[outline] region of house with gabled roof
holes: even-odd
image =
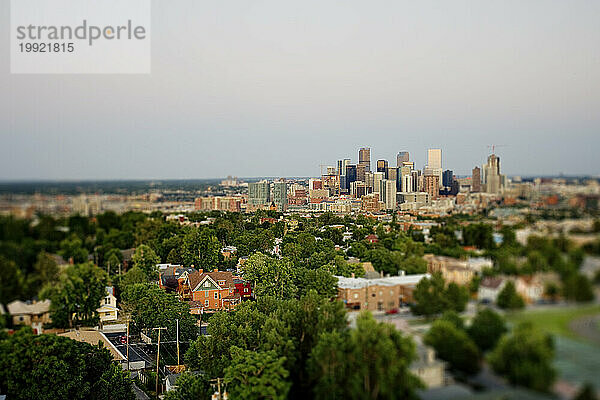
[[[232,309],[242,301],[242,295],[236,288],[236,284],[239,278],[235,277],[232,272],[226,271],[219,271],[216,269],[208,273],[202,270],[188,274],[186,278],[184,284],[188,285],[191,293],[191,301],[189,302],[192,314],[201,314],[207,312],[213,312]]]

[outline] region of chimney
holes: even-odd
[[[199,273],[202,274],[203,273],[203,269],[199,269]]]
[[[351,276],[351,278],[355,278],[355,273],[352,273]]]
[[[213,272],[218,272],[218,268],[215,268]]]

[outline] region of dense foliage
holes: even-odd
[[[0,338],[0,392],[12,399],[42,399],[131,400],[135,398],[128,374],[118,365],[114,363],[108,349],[95,347],[86,343],[52,335],[35,335],[26,327],[10,336]]]
[[[489,361],[491,366],[497,373],[506,377],[510,383],[541,391],[549,391],[556,377],[556,372],[552,365],[554,354],[554,346],[552,337],[537,330],[530,325],[523,324],[516,327],[511,334],[503,336],[494,351],[490,354]]]

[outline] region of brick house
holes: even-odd
[[[234,276],[231,272],[219,271],[216,268],[213,272],[206,272],[202,270],[191,273],[185,278],[184,285],[188,286],[191,293],[190,305],[192,314],[201,314],[205,312],[213,312],[232,309],[240,303],[242,299],[249,298],[252,293],[249,284]]]

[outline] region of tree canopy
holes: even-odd
[[[0,340],[0,392],[12,399],[46,399],[133,400],[135,396],[127,372],[113,362],[109,349],[96,347],[89,344],[53,335],[34,335],[29,328],[23,328],[12,335]]]

